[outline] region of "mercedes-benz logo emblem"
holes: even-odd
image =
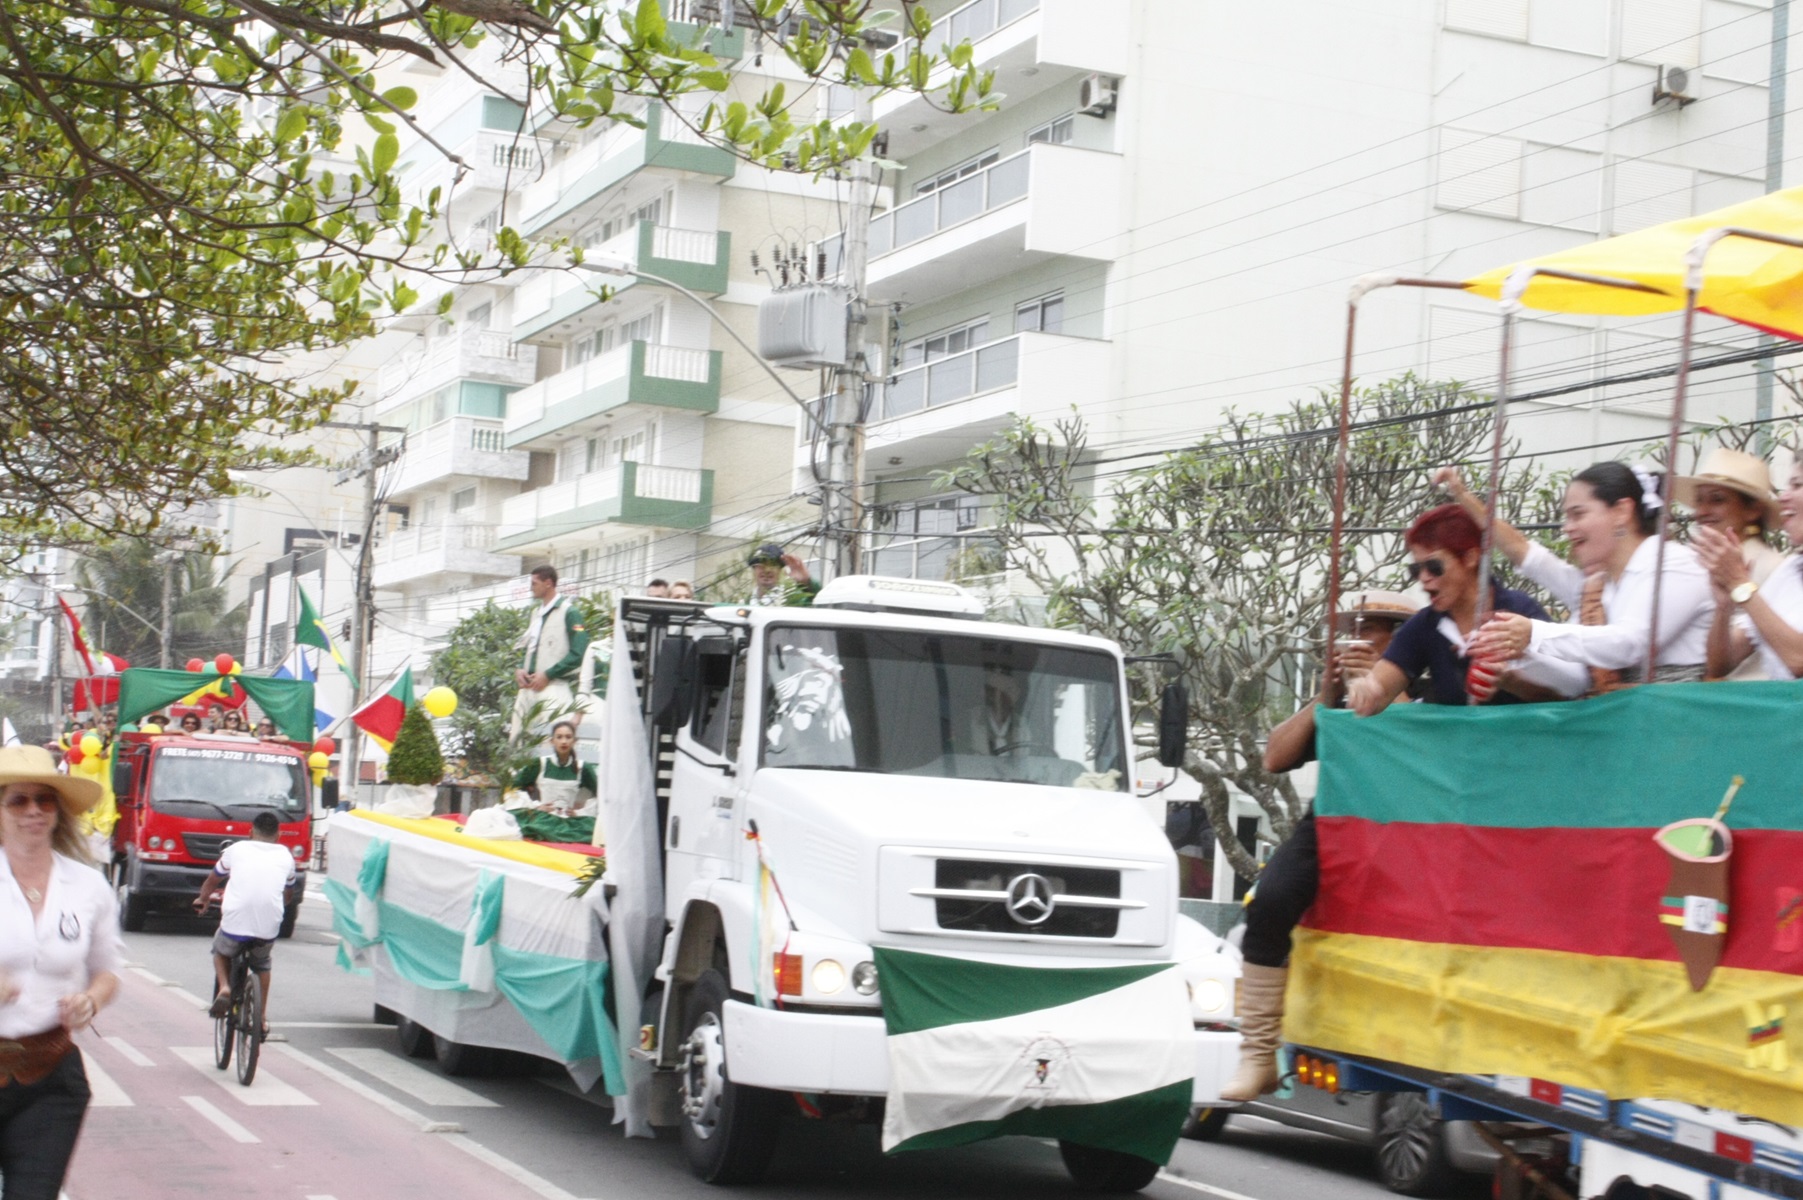
[[[1010,917],[1017,923],[1029,926],[1039,926],[1052,916],[1055,902],[1053,885],[1044,876],[1034,873],[1026,873],[1016,877],[1008,884],[1006,906]]]

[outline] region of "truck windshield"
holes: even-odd
[[[1117,660],[1107,654],[1015,640],[894,630],[838,629],[782,626],[770,629],[766,650],[762,765],[1124,790],[1128,787]]]
[[[298,819],[306,812],[307,796],[301,761],[292,756],[243,749],[167,747],[157,750],[150,774],[150,801],[155,810],[178,816],[251,820],[259,811],[274,810],[284,823]]]

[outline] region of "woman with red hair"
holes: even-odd
[[[1420,514],[1403,538],[1411,559],[1409,572],[1427,594],[1430,603],[1397,631],[1376,668],[1352,686],[1348,704],[1362,716],[1371,716],[1388,707],[1415,680],[1426,674],[1424,701],[1437,704],[1500,703],[1555,699],[1582,693],[1589,677],[1582,669],[1555,663],[1536,663],[1531,670],[1505,670],[1481,657],[1475,664],[1469,650],[1476,629],[1482,540],[1478,524],[1459,504],[1444,504]],[[1492,582],[1488,611],[1493,614],[1513,614],[1540,621],[1551,620],[1540,604],[1527,594]]]

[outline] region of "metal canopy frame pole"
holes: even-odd
[[[1658,539],[1654,587],[1644,681],[1652,682],[1657,665],[1658,637],[1666,542],[1669,525],[1678,450],[1686,406],[1694,338],[1695,318],[1705,277],[1705,265],[1709,254],[1718,243],[1729,238],[1740,238],[1803,250],[1803,239],[1740,227],[1720,227],[1700,234],[1686,255],[1685,297],[1680,338],[1680,353],[1668,433],[1665,471],[1661,481],[1661,503],[1655,535]]]

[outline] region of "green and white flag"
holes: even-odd
[[[891,1074],[883,1136],[885,1152],[941,1147],[1012,1134],[1055,1138],[1128,1153],[1161,1163],[1168,1161],[1190,1109],[1195,1061],[1194,1034],[1184,977],[1170,964],[1048,969],[1004,965],[880,948],[874,952],[883,996]]]

